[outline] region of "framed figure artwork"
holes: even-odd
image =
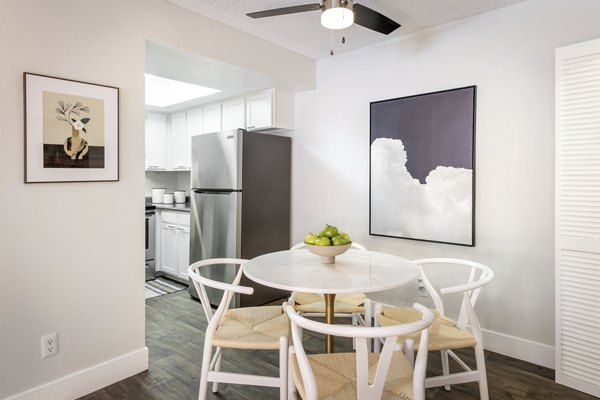
[[[119,88],[107,86],[29,73],[24,73],[25,150],[25,183],[56,182],[118,181],[119,119]]]
[[[374,235],[471,246],[475,246],[475,149],[476,85],[455,89],[398,98],[370,103],[370,234]]]

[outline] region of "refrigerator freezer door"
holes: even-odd
[[[229,191],[203,193],[192,190],[191,197],[190,257],[190,264],[196,261],[213,258],[239,258],[240,250],[240,225],[242,193]],[[214,280],[231,283],[235,279],[236,265],[219,265],[205,268],[202,275]],[[214,289],[207,288],[207,294],[211,303],[217,305],[224,292]],[[190,283],[190,294],[198,298],[194,285]]]
[[[213,189],[242,189],[242,176],[241,172],[242,164],[242,130],[233,130],[192,136],[192,161],[191,182],[192,188]]]

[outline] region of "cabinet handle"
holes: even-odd
[[[159,168],[159,166],[151,165],[146,168]]]
[[[167,228],[170,229],[175,230],[176,228],[176,227],[171,225],[167,225]]]

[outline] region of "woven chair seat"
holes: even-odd
[[[475,339],[470,332],[458,328],[456,322],[444,316],[440,315],[438,311],[433,310],[435,318],[433,323],[429,329],[429,351],[447,350],[474,347],[477,343]],[[421,314],[413,308],[401,307],[384,307],[381,314],[377,316],[378,321],[381,326],[387,326],[413,322],[422,318]],[[412,338],[416,349],[418,348],[420,337],[420,333],[413,334],[398,339],[403,341],[408,338]]]
[[[298,292],[294,292],[295,308],[298,312],[310,313],[325,313],[325,303],[324,296],[321,294]],[[364,303],[366,296],[362,293],[357,293],[355,294],[340,294],[336,296],[334,306],[334,311],[340,313],[365,313]]]
[[[355,353],[336,353],[332,354],[317,354],[308,356],[309,361],[316,380],[319,400],[345,400],[357,398],[356,367]],[[398,399],[407,400],[412,400],[412,378],[413,372],[412,367],[402,352],[395,352],[392,359],[381,399],[386,400]],[[306,398],[304,386],[295,354],[291,354],[291,360],[292,374],[299,394],[304,399]],[[369,353],[368,357],[369,363],[369,383],[373,382],[380,353]]]
[[[280,345],[279,340],[281,336],[290,337],[290,325],[288,317],[283,311],[282,306],[263,306],[261,307],[253,307],[234,309],[228,310],[219,323],[213,339],[213,345],[218,347],[242,349],[279,349]]]

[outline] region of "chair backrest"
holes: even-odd
[[[434,319],[433,313],[427,308],[419,304],[413,305],[424,317],[420,320],[405,324],[383,327],[371,327],[347,325],[332,325],[306,318],[298,314],[293,307],[285,303],[284,307],[290,319],[293,344],[305,391],[307,400],[317,399],[317,386],[315,377],[303,347],[302,334],[302,329],[307,329],[318,333],[351,338],[355,338],[356,350],[357,400],[381,399],[387,375],[398,337],[421,331],[421,346],[414,364],[413,377],[413,400],[424,400],[425,387],[424,386],[427,360],[428,330]],[[372,382],[369,382],[369,359],[368,361],[370,339],[386,338]]]
[[[478,325],[477,319],[473,309],[477,300],[482,287],[488,284],[493,279],[494,275],[493,271],[487,266],[477,262],[462,259],[448,258],[432,258],[428,259],[422,259],[414,261],[419,267],[421,278],[434,303],[436,309],[443,315],[445,315],[444,305],[441,296],[449,294],[462,293],[463,298],[457,322],[457,326],[462,329],[466,327],[468,323],[474,324],[474,322]],[[427,265],[441,264],[453,267],[459,266],[462,269],[467,268],[469,271],[467,282],[462,284],[440,288],[438,292],[432,284],[425,271]]]
[[[351,248],[354,248],[363,251],[367,251],[366,247],[365,247],[362,245],[355,242],[351,242]],[[306,243],[302,242],[300,242],[291,247],[290,250],[295,250],[300,249],[306,247]]]
[[[188,269],[188,275],[192,280],[198,294],[208,322],[207,331],[215,331],[219,321],[229,307],[234,293],[247,294],[252,294],[255,289],[239,285],[243,272],[244,265],[249,260],[226,258],[220,258],[218,259],[208,259],[191,264]],[[216,265],[232,265],[230,264],[239,265],[239,269],[232,283],[217,281],[202,276],[200,270],[209,266]],[[204,286],[222,290],[224,294],[214,314]]]

